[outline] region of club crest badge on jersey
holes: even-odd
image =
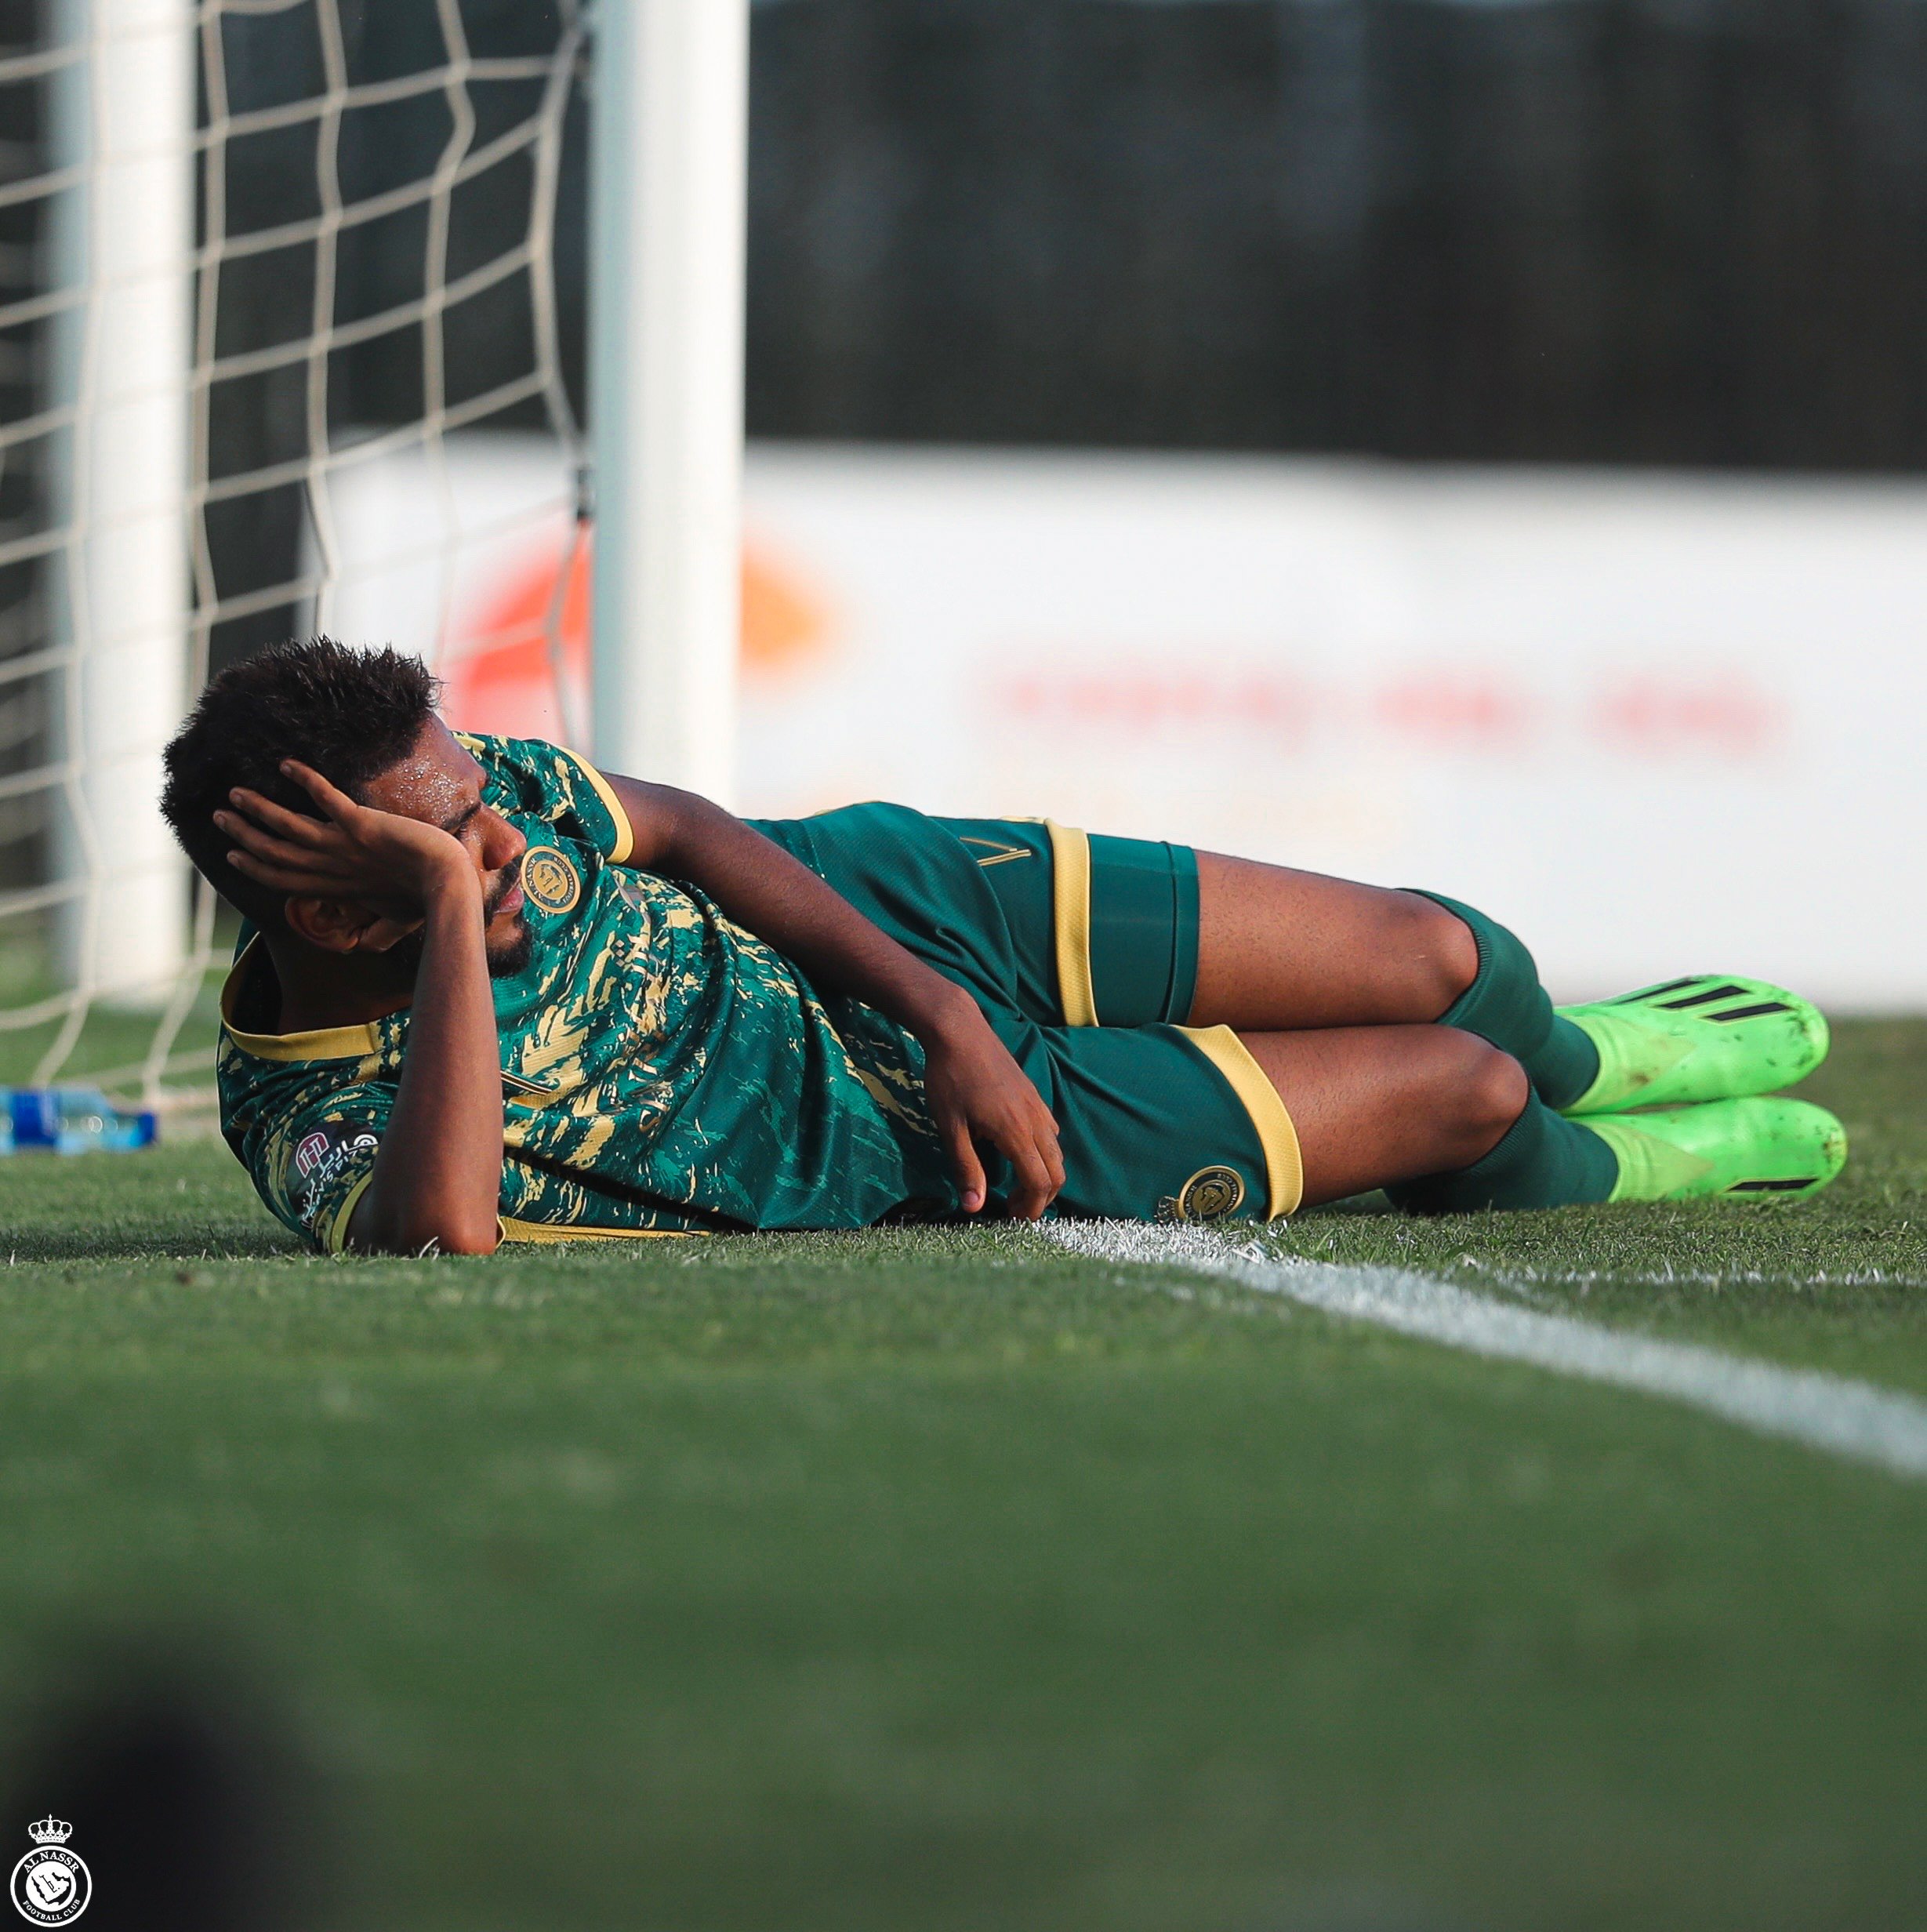
[[[13,1871],[10,1889],[13,1902],[21,1917],[34,1925],[58,1927],[71,1924],[84,1913],[91,1898],[91,1876],[83,1861],[65,1847],[74,1827],[50,1815],[28,1827],[35,1848],[20,1858]]]
[[[579,901],[582,888],[581,877],[574,863],[560,850],[546,845],[529,848],[523,859],[521,884],[527,899],[543,911],[554,916],[570,912]]]
[[[1237,1211],[1247,1194],[1243,1178],[1236,1170],[1221,1164],[1204,1168],[1187,1180],[1174,1197],[1159,1203],[1159,1218],[1199,1222],[1214,1221]]]

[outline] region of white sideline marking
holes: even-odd
[[[1239,1245],[1202,1229],[1120,1222],[1049,1222],[1039,1230],[1063,1248],[1102,1261],[1176,1268],[1231,1280],[1261,1293],[1280,1295],[1330,1314],[1359,1320],[1490,1357],[1508,1359],[1681,1402],[1761,1433],[1783,1437],[1915,1477],[1927,1477],[1927,1402],[1856,1379],[1783,1367],[1697,1345],[1654,1339],[1489,1299],[1410,1270],[1276,1257],[1255,1241]]]

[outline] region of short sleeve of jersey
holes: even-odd
[[[482,765],[490,802],[543,819],[565,836],[580,838],[615,863],[625,862],[634,851],[633,832],[626,813],[604,775],[577,754],[547,742],[457,732],[457,739]]]
[[[384,1084],[361,1082],[324,1091],[297,1105],[268,1128],[258,1158],[250,1163],[269,1205],[284,1222],[303,1233],[324,1252],[340,1253],[346,1244],[349,1221],[372,1175],[376,1153],[394,1107],[394,1088]]]

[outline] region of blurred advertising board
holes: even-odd
[[[1382,465],[1344,460],[755,445],[748,463],[739,808],[775,816],[882,797],[940,812],[1047,815],[1098,830],[1170,839],[1387,884],[1428,885],[1475,902],[1521,930],[1558,993],[1592,996],[1686,971],[1733,969],[1780,979],[1843,1008],[1927,1007],[1927,914],[1911,892],[1927,815],[1927,485]],[[423,648],[448,677],[449,717],[474,728],[586,739],[587,560],[554,445],[531,438],[453,441],[441,465],[417,455],[344,468],[333,487],[338,578],[316,621],[350,641]]]

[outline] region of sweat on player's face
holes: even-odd
[[[283,761],[282,775],[314,800],[314,811],[293,810],[245,787],[230,794],[234,812],[214,814],[217,828],[238,844],[228,861],[246,876],[292,897],[365,898],[389,903],[410,899],[405,866],[399,875],[391,855],[384,861],[380,821],[397,817],[445,833],[467,852],[484,882],[486,916],[520,921],[519,866],[528,841],[517,829],[484,802],[481,768],[437,721],[430,721],[412,756],[367,783],[359,804],[311,768],[294,760]],[[298,932],[308,922],[298,918],[290,921]]]

